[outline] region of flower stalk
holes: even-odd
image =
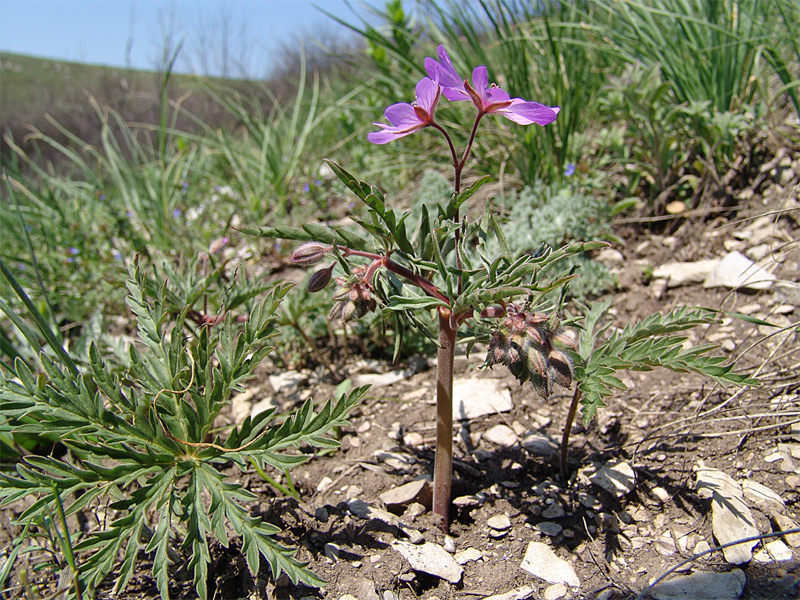
[[[547,125],[556,119],[559,109],[513,97],[489,81],[487,68],[482,66],[473,70],[471,83],[458,75],[444,48],[440,45],[437,51],[438,60],[425,58],[426,76],[415,86],[415,103],[395,103],[384,110],[387,123],[375,123],[379,130],[368,133],[369,142],[385,144],[429,127],[443,134],[452,160],[454,193],[450,204],[438,208],[452,236],[449,244],[435,236],[437,270],[433,269],[434,276],[453,283],[445,287],[415,271],[414,264],[405,265],[391,259],[393,243],[407,256],[422,258],[425,239],[417,251],[405,235],[404,219],[387,210],[379,190],[356,180],[337,165],[330,163],[344,183],[365,201],[372,213],[373,223],[367,230],[379,240],[385,252],[377,253],[334,242],[336,235],[329,235],[325,242],[306,241],[291,255],[295,263],[306,265],[315,264],[332,252],[347,262],[348,275],[335,278],[338,286],[331,315],[345,321],[359,318],[377,308],[378,300],[392,302],[392,298],[378,298],[382,292],[373,283],[381,270],[389,271],[438,302],[413,301],[411,307],[394,305],[395,316],[415,307],[436,308],[438,320],[437,427],[433,508],[444,531],[448,530],[453,458],[453,386],[455,349],[459,327],[486,304],[458,303],[470,283],[465,281],[463,240],[460,206],[474,190],[462,191],[462,175],[472,150],[480,122],[487,115],[496,114],[522,125]],[[534,323],[524,348],[515,349],[510,341],[497,349],[499,359],[486,363],[503,362],[517,375],[523,374],[535,384],[537,391],[549,393],[552,382],[570,385],[572,364],[560,350],[552,347],[560,331],[557,324],[539,334]],[[436,121],[436,108],[441,96],[452,102],[470,101],[476,110],[466,146],[459,154],[449,132]],[[320,291],[329,282],[333,266],[312,276],[308,291]],[[527,313],[516,311],[516,326],[526,328]],[[505,305],[489,312],[499,318],[505,317]],[[504,297],[503,283],[493,283],[499,297]],[[367,259],[368,264],[349,265],[349,259]],[[516,290],[525,291],[517,277],[510,285]],[[421,226],[431,228],[431,222],[423,222]]]

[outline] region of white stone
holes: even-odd
[[[507,515],[503,514],[504,515],[495,515],[489,518],[486,522],[488,526],[495,530],[502,531],[509,529],[511,526],[511,521]]]
[[[479,550],[475,548],[469,548],[463,551],[455,553],[454,558],[458,564],[463,565],[469,562],[480,560],[483,557],[483,553]]]
[[[779,513],[773,513],[772,517],[778,527],[773,531],[787,531],[798,528],[798,525],[790,518]],[[800,548],[800,533],[788,533],[783,535],[786,542],[793,548]]]
[[[568,591],[567,587],[562,583],[552,585],[545,589],[543,596],[543,600],[559,600],[565,596]]]
[[[612,460],[605,464],[602,468],[589,478],[591,482],[617,497],[622,497],[631,492],[635,485],[635,474],[632,468],[627,462],[615,460]]]
[[[618,250],[611,248],[605,248],[597,253],[595,260],[607,265],[614,265],[624,263],[625,261],[624,255]]]
[[[453,412],[455,420],[468,420],[487,415],[510,411],[513,407],[511,394],[506,385],[500,379],[480,378],[454,380],[453,389]]]
[[[667,287],[672,288],[705,281],[719,261],[718,259],[708,259],[692,262],[678,262],[666,263],[655,268],[653,274],[653,279],[663,279],[667,280]]]
[[[502,424],[498,424],[483,433],[483,439],[502,447],[510,447],[517,443],[518,438],[515,432],[509,426]]]
[[[279,407],[274,398],[267,397],[253,404],[250,410],[250,417],[253,418],[262,413],[267,411]]]
[[[526,600],[532,596],[535,591],[533,587],[526,585],[508,592],[483,598],[483,600]]]
[[[270,384],[275,392],[290,392],[308,381],[308,373],[295,371],[287,371],[276,375],[270,375],[268,378]]]
[[[387,386],[409,378],[416,373],[416,369],[405,369],[392,371],[385,373],[372,373],[360,374],[352,376],[353,387],[358,387],[368,385],[374,388]]]
[[[791,561],[794,557],[792,550],[781,540],[774,540],[774,541],[766,543],[765,547],[754,555],[754,559],[756,562],[763,563]]]
[[[747,580],[743,571],[739,569],[734,569],[727,573],[700,572],[687,576],[680,576],[668,581],[660,583],[652,588],[650,595],[658,600],[737,600],[742,594]]]
[[[775,297],[779,302],[795,306],[800,306],[800,284],[788,281],[779,281],[774,284],[773,290]]]
[[[776,492],[764,485],[756,481],[749,479],[745,479],[742,483],[743,494],[746,499],[752,502],[757,507],[768,513],[771,511],[783,512],[786,508],[782,498]]]
[[[432,506],[432,489],[430,483],[424,479],[420,479],[399,486],[382,493],[379,497],[389,510],[395,509],[396,510],[413,502],[417,502],[428,508]]]
[[[529,542],[525,556],[521,564],[521,568],[532,575],[552,584],[562,583],[571,587],[580,587],[580,581],[574,569],[570,563],[558,557],[548,545],[540,542]]]
[[[317,486],[317,492],[321,493],[327,490],[331,485],[333,483],[331,477],[324,476],[319,482]]]
[[[429,542],[419,545],[398,541],[393,544],[393,548],[406,559],[414,570],[423,572],[456,584],[460,582],[463,574],[463,569],[442,546]]]
[[[705,288],[721,287],[761,290],[769,288],[777,278],[770,272],[756,264],[741,253],[735,251],[727,254],[711,271],[703,284]]]
[[[741,487],[736,481],[722,471],[707,467],[699,460],[697,471],[697,489],[700,496],[706,498],[710,495],[712,499],[712,532],[721,545],[760,535],[754,518],[744,499]],[[727,562],[734,564],[748,563],[752,557],[752,548],[758,543],[757,540],[736,544],[723,548],[723,553]]]

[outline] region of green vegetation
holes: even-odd
[[[299,56],[290,80],[255,83],[114,70],[2,54],[0,228],[0,452],[9,463],[0,478],[0,505],[33,494],[37,499],[18,519],[27,535],[48,538],[75,580],[74,595],[90,592],[112,572],[123,589],[141,552],[153,557],[153,576],[166,599],[171,568],[190,569],[199,595],[205,598],[210,535],[227,547],[233,530],[253,572],[264,557],[276,577],[284,570],[293,581],[319,582],[275,537],[278,531],[247,512],[253,495],[223,473],[223,467],[285,470],[336,444],[330,436],[363,393],[361,389],[290,415],[266,413],[221,432],[211,425],[261,360],[280,368],[323,365],[336,381],[339,367],[353,352],[398,359],[436,350],[436,325],[455,336],[462,322],[442,324],[440,307],[479,324],[459,341],[495,343],[494,360],[515,368],[511,330],[525,322],[549,340],[561,337],[559,317],[538,320],[578,298],[566,323],[585,329],[574,360],[574,409],[581,400],[587,421],[620,384],[616,370],[662,367],[700,372],[720,381],[749,383],[700,346],[683,351],[678,333],[715,319],[709,312],[677,310],[612,332],[603,319],[609,305],[592,301],[614,283],[591,253],[613,238],[611,219],[625,210],[646,218],[661,215],[673,199],[701,209],[725,172],[737,169],[737,156],[760,156],[755,133],[800,116],[798,98],[800,10],[793,0],[721,2],[695,0],[554,2],[542,13],[526,2],[426,2],[426,13],[412,16],[399,0],[390,0],[377,26],[348,25],[365,47],[322,69]],[[480,126],[461,187],[449,179],[448,146],[436,135],[415,135],[385,146],[370,145],[365,137],[389,104],[413,101],[413,91],[438,43],[446,45],[459,74],[485,64],[490,77],[512,96],[560,107],[557,120],[546,127],[522,127],[489,113]],[[290,289],[278,281],[295,245],[275,240],[321,241],[337,271],[339,292],[332,298]],[[375,302],[347,252],[386,264],[392,251],[402,268],[376,279],[374,293],[383,309],[345,325],[330,316],[368,313]],[[113,500],[117,518],[90,535],[68,529],[69,518],[101,497]],[[435,116],[462,149],[471,137],[459,124],[460,107],[441,102]],[[11,559],[0,570],[0,587],[14,568]],[[438,296],[423,286],[435,276]]]

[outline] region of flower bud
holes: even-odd
[[[336,263],[332,263],[331,265],[312,274],[308,281],[306,291],[312,293],[318,292],[325,288],[329,283],[332,277],[332,272]]]
[[[330,319],[338,318],[344,321],[360,318],[377,307],[377,303],[372,296],[370,284],[363,280],[358,280],[347,283],[338,278],[337,281],[341,286],[333,296],[335,302],[330,312]]]
[[[552,394],[554,384],[569,388],[574,378],[573,361],[567,350],[576,348],[575,342],[560,329],[560,320],[557,314],[528,313],[521,307],[512,304],[507,307],[507,317],[492,334],[484,366],[491,366],[498,363],[504,363],[516,378],[522,383],[530,381],[540,396],[546,399]]]
[[[480,316],[484,318],[498,318],[506,316],[506,310],[504,306],[498,304],[486,306],[481,312]]]
[[[311,265],[315,264],[323,259],[327,253],[331,251],[332,247],[323,244],[319,242],[307,242],[298,247],[291,255],[291,260],[296,263],[302,265]]]

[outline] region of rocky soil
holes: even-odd
[[[361,360],[348,366],[353,384],[374,386],[341,434],[342,449],[307,462],[292,474],[303,501],[281,498],[256,473],[247,473],[249,488],[263,498],[252,510],[283,530],[283,542],[300,548],[299,555],[328,585],[320,590],[293,586],[285,579],[272,580],[266,568],[253,579],[236,549],[216,549],[212,568],[214,599],[313,598],[340,600],[506,600],[580,598],[603,600],[644,597],[695,600],[707,598],[798,598],[800,531],[800,495],[800,186],[800,155],[782,150],[736,193],[740,209],[715,216],[676,216],[659,234],[631,222],[619,228],[625,243],[599,256],[617,273],[612,315],[618,324],[685,304],[726,310],[719,324],[692,332],[689,343],[716,342],[729,359],[761,380],[760,388],[722,388],[695,375],[656,371],[627,374],[628,390],[611,399],[588,429],[576,423],[570,442],[570,478],[561,478],[557,453],[571,393],[541,401],[529,385],[521,386],[502,368],[481,372],[482,352],[457,357],[457,427],[452,522],[449,535],[442,534],[429,510],[435,427],[435,369],[431,357],[396,366]],[[334,386],[314,372],[284,372],[255,383],[233,403],[232,421],[272,403],[287,411],[308,396],[329,398]],[[155,588],[144,569],[123,598],[155,598]],[[174,598],[193,598],[190,586],[175,581]]]

